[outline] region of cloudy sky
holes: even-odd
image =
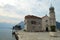
[[[20,23],[19,22],[24,20],[24,16],[29,15],[33,15],[41,17],[47,14],[48,16],[49,14],[49,9],[51,2],[52,4],[55,8],[56,18],[57,21],[60,22],[60,7],[59,3],[60,5],[60,0],[51,0],[53,1],[49,0],[0,0],[0,22],[3,23],[1,22],[14,24]]]

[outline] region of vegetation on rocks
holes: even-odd
[[[16,25],[12,27],[14,28],[13,29],[17,30],[21,30],[22,29],[20,25]]]

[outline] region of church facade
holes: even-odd
[[[56,21],[54,8],[52,5],[49,9],[49,16],[46,15],[41,18],[33,15],[29,15],[25,16],[25,21],[24,19],[25,25],[24,31],[25,30],[31,32],[35,32],[46,31],[50,31],[51,30],[50,27],[51,25],[55,25],[56,27]]]

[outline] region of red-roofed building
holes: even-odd
[[[51,31],[50,26],[55,25],[56,27],[56,21],[55,16],[54,7],[50,7],[49,10],[49,16],[45,15],[45,16],[41,18],[33,15],[29,15],[25,16],[25,21],[24,19],[25,23],[25,28],[23,28],[27,31],[31,32],[35,32],[46,31],[50,31],[50,29]]]

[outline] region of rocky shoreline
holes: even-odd
[[[14,31],[13,33],[12,31],[12,35],[14,35],[16,40],[19,40],[19,38],[17,34],[18,33]]]

